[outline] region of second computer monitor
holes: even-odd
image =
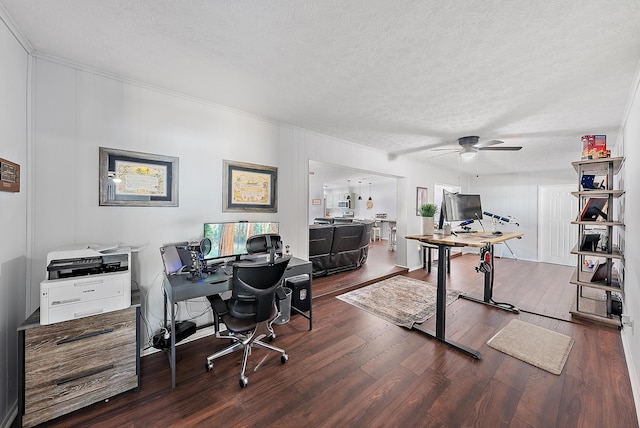
[[[247,254],[246,243],[249,237],[260,234],[273,233],[279,233],[279,222],[221,222],[219,223],[204,223],[204,237],[211,239],[211,249],[209,253],[204,255],[204,259],[211,259],[231,257],[241,258],[239,257]]]

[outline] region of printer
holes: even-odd
[[[86,246],[72,247],[51,252],[47,256],[47,277],[40,285],[40,324],[45,325],[128,308],[131,304],[131,248],[114,246],[101,248],[97,246],[88,245]]]

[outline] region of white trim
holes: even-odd
[[[39,297],[33,296],[32,283],[33,285],[32,272],[35,250],[35,238],[34,234],[35,226],[35,217],[34,213],[35,201],[35,186],[34,182],[35,172],[34,164],[35,166],[35,145],[34,141],[35,135],[35,102],[36,62],[33,56],[29,55],[27,63],[26,126],[26,153],[27,165],[31,166],[27,168],[26,183],[27,192],[26,205],[27,226],[26,237],[26,252],[27,256],[26,269],[26,279],[25,314],[31,314],[37,307],[31,307],[31,301],[36,298],[39,304]],[[39,296],[39,288],[37,294]]]
[[[1,427],[4,428],[9,428],[12,426],[18,415],[18,407],[17,400],[16,400],[7,413],[7,417],[6,418],[2,423]]]
[[[630,345],[627,338],[629,334],[625,334],[625,329],[623,328],[621,335],[622,341],[626,364],[628,369],[629,379],[631,384],[635,407],[638,420],[638,424],[640,425],[640,384],[638,381],[638,377],[633,364],[631,363],[633,360],[630,349]],[[629,333],[633,334],[632,332]]]
[[[65,66],[78,71],[85,72],[116,81],[145,89],[188,101],[230,112],[278,125],[284,125],[284,124],[269,118],[256,114],[217,103],[198,97],[184,94],[179,92],[139,81],[129,77],[105,71],[66,59],[40,52],[34,51],[32,55],[36,58]]]
[[[18,30],[17,26],[3,5],[0,2],[0,21],[4,22],[8,29],[27,53],[33,55],[35,51],[32,45],[29,40],[22,35]]]
[[[620,126],[620,130],[618,134],[618,141],[616,141],[616,144],[620,144],[623,137],[623,131],[626,126],[636,94],[640,85],[640,59],[636,67],[633,81],[630,88],[629,93],[624,112],[622,118]]]

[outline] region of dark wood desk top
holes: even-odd
[[[228,274],[222,268],[204,278],[192,280],[188,274],[184,274],[170,275],[164,279],[163,284],[167,297],[172,303],[210,295],[219,294],[231,289],[231,281],[232,275]],[[312,265],[308,261],[292,257],[287,267],[287,271],[295,267],[305,265]]]
[[[525,233],[517,232],[505,232],[500,235],[494,235],[490,232],[473,232],[469,233],[458,233],[455,235],[442,235],[438,234],[428,235],[406,235],[404,239],[415,240],[426,243],[445,245],[454,247],[462,247],[466,246],[473,247],[482,247],[488,244],[494,244],[503,242],[511,239],[523,237]]]

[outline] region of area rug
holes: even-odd
[[[436,313],[436,286],[426,282],[403,276],[396,276],[335,297],[337,298],[395,324],[411,329],[414,324],[424,322]],[[447,289],[447,306],[456,300],[461,293],[456,290]]]
[[[574,342],[572,337],[515,319],[489,340],[487,344],[491,347],[556,375],[561,373]]]

